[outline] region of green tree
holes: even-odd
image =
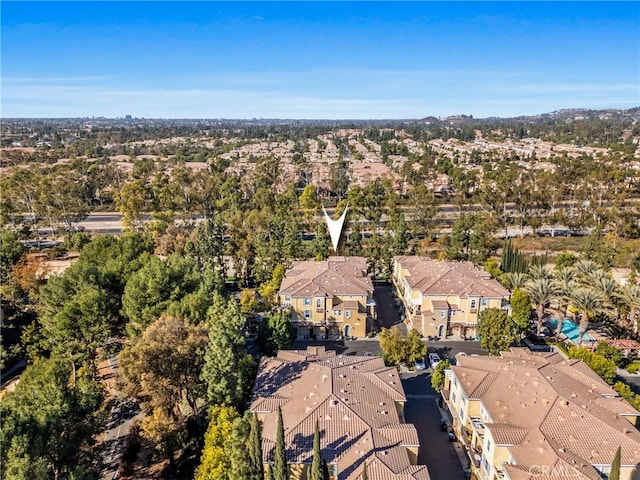
[[[406,338],[398,327],[396,325],[390,329],[383,328],[379,335],[379,341],[385,361],[393,365],[403,363],[407,355],[407,347],[405,339]]]
[[[511,315],[518,328],[520,334],[526,336],[530,331],[530,322],[532,311],[531,304],[531,300],[525,291],[521,289],[516,289],[513,293],[510,300],[511,311]]]
[[[320,444],[320,433],[319,429],[318,420],[316,420],[313,443],[313,455],[312,462],[308,476],[309,480],[323,480],[322,462]]]
[[[379,336],[380,340],[380,345],[383,353],[383,357],[387,363],[394,364],[406,363],[407,364],[412,364],[417,360],[426,356],[427,349],[426,345],[422,342],[421,336],[417,330],[411,330],[408,335],[404,335],[398,327],[395,326],[390,329],[383,328]]]
[[[126,285],[122,299],[124,313],[130,320],[127,329],[131,336],[137,336],[155,319],[159,317],[174,302],[178,302],[189,293],[196,291],[200,285],[201,277],[197,271],[195,262],[190,258],[181,257],[177,255],[171,255],[168,259],[164,260],[154,256],[147,257],[147,262],[136,272],[132,275]]]
[[[580,359],[596,373],[608,383],[612,384],[615,377],[616,363],[586,348],[576,346],[572,346],[569,350],[569,357],[571,358]]]
[[[368,476],[366,460],[363,464],[363,468],[362,473],[361,480],[368,480]]]
[[[426,355],[427,351],[427,347],[422,341],[420,333],[416,330],[412,329],[408,334],[406,338],[406,345],[407,343],[406,352],[407,357],[403,360],[409,364],[413,364],[419,359],[424,359]]]
[[[256,414],[252,414],[250,424],[250,434],[248,447],[249,455],[251,460],[252,470],[250,478],[247,480],[264,480],[264,469],[262,453],[262,439],[261,430],[262,428],[261,423]]]
[[[577,288],[571,295],[571,304],[576,308],[579,315],[580,315],[579,330],[579,338],[578,345],[581,345],[583,336],[587,329],[590,321],[600,310],[603,300],[602,296],[597,292],[590,288]]]
[[[6,283],[11,266],[17,263],[21,256],[25,253],[26,249],[24,245],[19,241],[19,237],[17,233],[13,231],[3,229],[0,233],[0,281],[2,284]]]
[[[602,356],[607,359],[614,362],[618,367],[622,360],[622,355],[621,351],[614,347],[603,341],[599,341],[596,346],[595,353]]]
[[[297,329],[292,322],[288,311],[283,310],[270,313],[260,324],[258,334],[257,343],[261,351],[268,355],[275,355],[277,351],[290,348],[297,336]]]
[[[247,411],[243,416],[234,420],[231,434],[225,443],[225,451],[230,462],[230,467],[228,473],[229,480],[239,479],[250,480],[264,480],[264,476],[257,478],[255,465],[251,456],[251,418],[253,415]]]
[[[205,324],[194,325],[177,318],[164,316],[149,325],[133,343],[119,354],[119,379],[123,392],[140,400],[145,417],[141,425],[144,436],[162,447],[173,468],[176,469],[174,455],[179,434],[184,430],[187,421],[192,418],[197,418],[204,403],[206,384],[200,379],[204,364],[203,352],[207,342],[207,333]]]
[[[96,368],[96,349],[102,346],[111,333],[115,318],[113,311],[113,301],[106,291],[95,285],[79,285],[73,296],[68,299],[54,316],[41,315],[42,329],[42,334],[49,350],[74,359],[80,359],[88,363],[95,374]]]
[[[274,480],[289,480],[289,473],[288,462],[286,456],[286,448],[284,434],[284,428],[281,408],[278,406],[278,413],[277,428],[275,449],[273,466]]]
[[[433,388],[436,392],[440,393],[444,384],[445,376],[444,371],[450,368],[450,364],[448,360],[441,360],[437,365],[432,374],[431,379],[431,384]]]
[[[496,308],[491,308],[480,312],[477,325],[477,332],[480,337],[481,347],[493,355],[498,355],[501,351],[505,351],[519,339],[518,328],[513,319],[509,316],[507,311]]]
[[[231,439],[235,420],[239,419],[239,415],[235,408],[221,405],[215,405],[210,409],[209,416],[209,425],[204,440],[204,446],[201,457],[200,464],[196,471],[195,480],[217,480],[230,478],[229,473],[232,461],[229,455],[227,444]]]
[[[24,371],[15,392],[7,394],[0,404],[0,415],[2,422],[0,429],[0,439],[4,448],[0,452],[0,460],[5,478],[54,479],[70,478],[82,469],[90,471],[98,467],[92,462],[96,455],[94,437],[102,426],[101,417],[97,414],[103,399],[103,390],[99,384],[82,375],[75,375],[70,361],[55,357],[45,360],[38,360]]]
[[[542,329],[542,325],[545,309],[551,301],[558,293],[558,287],[551,277],[538,277],[536,278],[531,278],[525,285],[524,289],[529,296],[532,302],[536,307],[537,320],[536,331],[536,335],[540,335]]]
[[[253,382],[254,368],[254,362],[251,356],[244,351],[244,338],[241,333],[244,322],[244,317],[240,312],[238,304],[232,299],[224,299],[221,295],[216,294],[207,317],[207,323],[209,327],[209,343],[206,348],[205,363],[202,373],[202,377],[207,383],[207,395],[210,403],[240,407],[244,398]]]
[[[621,458],[621,445],[617,449],[611,464],[611,470],[608,477],[609,480],[620,480]]]

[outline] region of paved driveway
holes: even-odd
[[[448,440],[448,436],[446,432],[441,431],[439,422],[441,415],[436,402],[439,396],[430,386],[430,374],[427,370],[419,373],[402,373],[402,382],[407,398],[407,403],[405,407],[405,422],[414,424],[417,430],[420,443],[420,449],[417,463],[426,465],[432,480],[462,480],[466,477],[454,444]]]
[[[376,302],[377,316],[378,316],[376,324],[378,329],[385,328],[390,328],[395,325],[398,325],[404,333],[407,333],[406,326],[401,322],[399,310],[393,294],[393,286],[389,283],[377,283],[374,287],[374,298]]]

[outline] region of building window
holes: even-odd
[[[333,315],[336,316],[342,316],[342,310],[336,309],[333,310]]]
[[[454,316],[456,315],[456,311],[455,310],[451,310],[450,312],[450,316]]]
[[[483,306],[487,306],[489,303],[489,299],[485,298],[482,298],[480,302],[480,305]]]
[[[486,457],[485,456],[483,452],[482,459],[482,466],[486,473],[489,474],[489,464]]]
[[[452,403],[456,404],[456,393],[453,391],[452,390],[451,395]]]
[[[312,314],[311,310],[307,309],[305,310],[304,311],[304,318],[306,319],[310,319],[312,315]]]
[[[285,295],[284,300],[285,302],[290,303],[291,301],[291,296],[289,295]]]
[[[352,312],[348,310],[346,311],[345,312],[345,318],[351,318],[352,314]]]
[[[440,313],[440,317],[442,318],[446,318],[446,316],[447,312],[444,310],[443,309]]]
[[[488,453],[489,451],[490,453],[492,445],[491,440],[487,438],[487,445],[486,449]]]
[[[316,307],[318,308],[322,308],[322,298],[317,298],[316,301]]]
[[[475,309],[476,307],[476,299],[471,299],[470,303],[470,307],[471,309]]]
[[[310,305],[311,305],[311,301],[312,299],[308,297],[305,297],[303,302],[305,306]]]

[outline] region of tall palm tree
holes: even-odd
[[[552,278],[548,277],[543,277],[539,278],[531,278],[525,285],[524,290],[527,292],[535,307],[537,315],[537,328],[536,333],[539,337],[542,327],[542,322],[544,315],[545,308],[558,293],[558,289]]]
[[[607,311],[610,313],[614,311],[620,294],[620,287],[617,281],[615,281],[610,275],[606,274],[603,276],[598,275],[592,278],[590,282],[592,288],[602,296],[603,300],[602,311]]]
[[[554,282],[555,282],[557,289],[556,298],[558,301],[558,306],[560,313],[556,330],[556,338],[561,332],[563,318],[566,317],[567,311],[569,305],[572,292],[576,290],[577,286],[573,269],[569,268],[561,268],[555,272]]]
[[[638,334],[638,321],[640,310],[640,285],[633,285],[629,284],[624,286],[619,294],[619,298],[621,303],[628,311],[627,315],[629,320],[629,324],[634,334]]]
[[[551,271],[544,265],[533,264],[529,267],[528,274],[531,279],[550,278],[552,275]]]
[[[597,270],[601,267],[595,262],[587,259],[583,259],[578,261],[571,267],[575,273],[578,280],[583,281],[588,275]]]
[[[512,291],[512,292],[518,289],[523,289],[529,277],[525,273],[519,272],[511,272],[505,274],[506,281],[508,289]]]
[[[603,303],[603,299],[600,293],[591,288],[582,287],[575,290],[571,296],[571,303],[577,310],[580,315],[579,330],[579,335],[578,345],[579,347],[582,343],[583,336],[587,329],[590,319],[594,317],[600,310]]]

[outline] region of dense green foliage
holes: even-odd
[[[290,348],[297,336],[297,329],[292,323],[290,313],[285,310],[270,313],[261,323],[258,330],[257,344],[262,352],[267,355],[275,355],[278,350]]]
[[[208,311],[206,323],[209,329],[209,340],[205,353],[205,362],[202,372],[202,378],[206,381],[208,401],[212,404],[228,405],[240,408],[250,392],[255,374],[255,363],[251,356],[245,352],[243,332],[244,318],[241,314],[237,303],[232,299],[227,299],[216,293],[212,306]]]
[[[438,363],[431,376],[431,383],[432,387],[436,392],[440,393],[444,384],[445,376],[444,371],[450,368],[450,361],[446,360],[442,360]]]
[[[102,426],[101,417],[98,413],[103,399],[102,387],[87,377],[76,373],[70,361],[58,358],[39,360],[25,370],[14,393],[7,395],[0,403],[0,415],[2,422],[0,429],[2,445],[0,456],[4,478],[15,480],[25,479],[44,480],[51,478],[91,478],[97,467],[94,437]]]
[[[601,355],[586,348],[572,346],[569,350],[569,357],[583,360],[590,368],[607,382],[607,383],[612,384],[615,377],[616,367],[615,362]]]
[[[276,441],[273,462],[273,473],[274,480],[289,480],[289,472],[288,461],[286,455],[286,448],[284,434],[284,428],[281,408],[278,406],[278,415],[276,437]]]
[[[396,365],[404,363],[411,366],[416,360],[425,358],[427,351],[427,346],[423,343],[420,335],[416,330],[412,329],[408,335],[404,335],[398,327],[393,327],[390,329],[383,328],[379,336],[380,345],[385,362],[389,364]]]
[[[493,355],[497,355],[502,351],[508,350],[510,346],[516,342],[519,338],[518,327],[512,318],[509,316],[507,311],[495,308],[491,308],[480,312],[477,325],[477,331],[482,348]]]

